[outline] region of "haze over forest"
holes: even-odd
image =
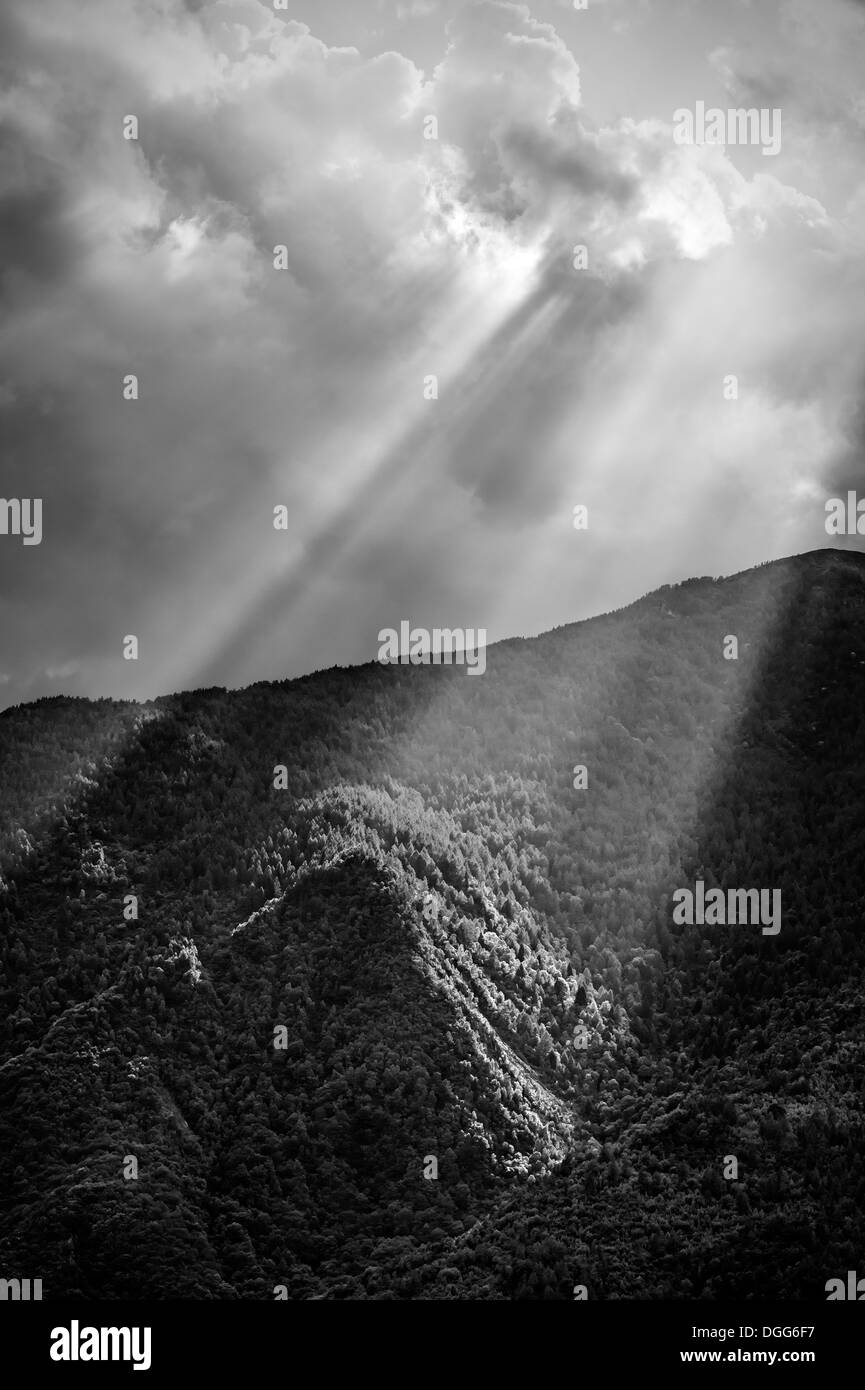
[[[49,697],[0,715],[0,920],[0,1266],[41,1271],[47,1297],[571,1299],[577,1286],[590,1298],[825,1298],[826,1281],[853,1268],[863,1246],[862,974],[865,558],[824,549],[722,579],[697,578],[652,593],[620,612],[490,647],[482,680],[457,667],[368,665],[237,691],[208,688],[144,704]],[[709,887],[778,887],[784,916],[777,936],[752,925],[676,926],[672,893],[699,880]],[[730,634],[739,636],[738,660],[722,655]]]

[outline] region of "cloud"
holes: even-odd
[[[401,0],[396,6],[396,18],[403,21],[421,18],[426,18],[436,13],[438,7],[435,0]]]
[[[467,175],[463,193],[487,209],[506,216],[518,213],[525,205],[514,188],[505,147],[521,129],[524,139],[543,129],[549,121],[575,113],[580,105],[579,65],[551,25],[534,20],[527,6],[500,0],[481,0],[460,10],[447,26],[448,48],[432,79],[431,104],[441,115],[441,138],[461,151]]]
[[[598,140],[572,119],[560,120],[557,124],[515,125],[505,128],[502,139],[503,152],[525,186],[535,182],[564,187],[582,195],[603,195],[618,203],[625,203],[633,197],[637,183],[636,177],[617,168],[605,159]]]
[[[484,605],[500,605],[504,627],[544,621],[498,572],[507,546],[559,557],[547,539],[584,488],[609,498],[628,488],[701,501],[753,441],[772,496],[797,437],[812,449],[811,480],[831,471],[859,435],[851,406],[863,374],[854,288],[861,285],[865,199],[799,178],[806,135],[852,170],[857,127],[851,60],[824,119],[809,97],[791,118],[801,152],[748,176],[720,149],[674,146],[669,120],[622,115],[600,122],[585,108],[579,61],[555,27],[520,4],[483,0],[451,12],[437,61],[424,70],[394,47],[332,45],[256,0],[216,0],[206,5],[130,0],[12,0],[0,21],[6,97],[0,106],[1,395],[6,493],[45,499],[42,546],[0,545],[5,634],[17,666],[100,693],[153,694],[206,677],[228,684],[368,655],[359,633],[379,630],[392,593],[431,609],[428,623],[484,624]],[[783,50],[714,49],[716,69],[737,93],[762,78],[795,93],[802,9],[790,13]],[[834,0],[814,88],[828,93],[831,52],[856,32]],[[732,370],[748,385],[748,407],[716,417],[717,383]],[[124,634],[140,636],[140,662],[122,661]],[[139,400],[123,400],[125,374],[138,375]],[[138,116],[139,140],[122,139],[123,117]],[[590,247],[588,271],[573,268],[574,245]],[[289,531],[273,530],[274,505],[288,507]],[[798,451],[788,470],[797,488],[807,471]],[[439,401],[424,400],[423,381],[438,376]],[[273,269],[274,246],[285,245],[288,270]],[[386,24],[385,10],[369,3],[369,26]],[[437,117],[438,139],[424,139],[426,117]],[[402,34],[391,8],[387,43]],[[673,524],[652,512],[658,536]]]
[[[64,679],[76,674],[80,668],[78,662],[65,662],[55,666],[49,666],[45,668],[45,676],[50,680]]]

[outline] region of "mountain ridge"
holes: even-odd
[[[609,615],[492,646],[482,681],[450,667],[363,665],[275,683],[162,697],[150,707],[106,701],[39,701],[0,718],[0,1100],[0,1263],[41,1272],[47,1296],[289,1298],[570,1298],[577,1282],[593,1297],[821,1297],[824,1281],[854,1261],[862,1233],[860,1038],[856,993],[862,965],[865,619],[863,560],[821,550],[719,580],[686,581]],[[710,886],[780,886],[784,921],[777,939],[745,925],[701,930],[673,924],[671,893],[700,877]],[[723,659],[727,634],[739,634],[739,661]],[[725,1157],[737,1157],[739,1178],[723,1177]]]

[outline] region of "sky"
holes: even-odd
[[[285,10],[254,0],[9,0],[0,19],[0,489],[5,499],[42,499],[42,542],[0,534],[0,705],[60,694],[144,699],[206,685],[236,686],[375,659],[383,627],[484,628],[488,641],[536,632],[622,606],[657,586],[824,546],[863,546],[865,538],[827,536],[825,502],[858,487],[864,497],[865,3],[840,0],[591,0],[579,11],[570,0],[288,0]],[[675,112],[700,104],[780,112],[781,147],[678,143]],[[123,658],[128,635],[138,637],[138,660]],[[124,399],[128,375],[138,377],[138,399]],[[588,507],[587,529],[572,524],[577,505]]]

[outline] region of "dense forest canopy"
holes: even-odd
[[[139,704],[56,697],[0,715],[0,1268],[43,1278],[45,1297],[358,1298],[570,1298],[581,1283],[591,1298],[823,1298],[825,1283],[863,1260],[862,915],[865,898],[865,556],[822,550],[736,575],[669,586],[612,615],[490,647],[482,679],[460,667],[368,665],[235,691],[203,689]],[[699,879],[709,887],[781,889],[784,924],[776,937],[750,925],[676,926],[671,895]],[[727,636],[738,637],[738,661],[723,657]]]

